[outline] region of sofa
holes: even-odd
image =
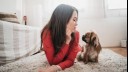
[[[20,23],[6,21],[4,20],[0,20],[0,65],[2,65],[13,62],[20,59],[24,57],[30,56],[40,51],[41,42],[40,38],[40,34],[41,30],[39,28],[35,27],[27,26]]]

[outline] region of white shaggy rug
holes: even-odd
[[[124,57],[108,49],[102,49],[102,50],[99,57],[99,63],[91,63],[85,64],[82,62],[76,62],[72,67],[68,68],[63,71],[60,72],[127,72],[127,57]],[[35,55],[20,59],[20,60],[14,62],[1,66],[0,67],[0,72],[38,72],[38,68],[43,67],[44,69],[47,65],[48,67],[48,61],[47,63],[46,58],[43,52],[42,52],[40,53],[39,53]]]

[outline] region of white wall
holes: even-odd
[[[16,13],[17,16],[20,22],[22,22],[22,0],[0,0],[0,12],[14,13]]]
[[[69,4],[76,7],[79,11],[79,17],[78,26],[77,28],[80,32],[80,44],[83,45],[84,43],[81,38],[83,34],[86,34],[84,33],[90,30],[94,30],[96,31],[98,35],[102,46],[105,47],[115,47],[120,46],[120,41],[123,39],[127,39],[127,18],[125,13],[125,16],[119,17],[106,17],[105,9],[104,5],[105,6],[104,0],[79,0],[79,2],[76,0],[43,0],[43,8],[44,6],[43,13],[44,11],[43,19],[43,23],[42,27],[43,26],[47,23],[50,18],[52,13],[56,6],[62,3]]]
[[[122,17],[118,18],[111,18],[95,19],[79,19],[78,25],[78,29],[80,32],[80,36],[81,38],[83,34],[86,34],[84,33],[90,30],[94,30],[96,31],[98,35],[102,46],[105,47],[111,47],[120,46],[120,40],[125,39],[127,39],[127,19],[125,17]],[[81,44],[85,44],[84,43],[81,39],[80,42]]]
[[[0,0],[0,11],[3,12],[16,12],[16,0]]]
[[[32,0],[34,1],[30,0],[26,0],[26,7],[25,12],[27,13],[25,13],[27,17],[27,25],[32,26],[40,27],[42,24],[43,19],[42,21],[43,14],[42,9],[43,9],[42,4],[43,3],[42,0]]]
[[[102,46],[105,47],[109,47],[120,46],[120,41],[123,39],[127,39],[127,17],[126,10],[122,12],[123,16],[114,16],[116,17],[110,16],[111,14],[107,17],[105,12],[104,1],[105,0],[22,0],[23,5],[22,3],[21,5],[19,0],[17,3],[17,0],[0,0],[0,11],[16,11],[21,10],[22,12],[21,16],[22,15],[26,15],[28,18],[28,24],[29,26],[44,27],[44,26],[49,20],[53,11],[56,7],[57,6],[62,3],[69,4],[76,7],[79,11],[79,17],[77,29],[79,30],[80,34],[80,43],[81,45],[84,44],[84,43],[81,38],[84,33],[90,30],[94,30],[96,31],[98,35]],[[19,6],[16,5],[20,4],[19,5]],[[125,15],[124,13],[125,11]]]

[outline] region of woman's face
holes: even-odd
[[[78,17],[76,16],[78,16],[76,11],[74,11],[71,18],[70,19],[67,25],[67,28],[73,32],[75,32],[77,24]]]

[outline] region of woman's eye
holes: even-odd
[[[74,18],[73,21],[76,21]]]

